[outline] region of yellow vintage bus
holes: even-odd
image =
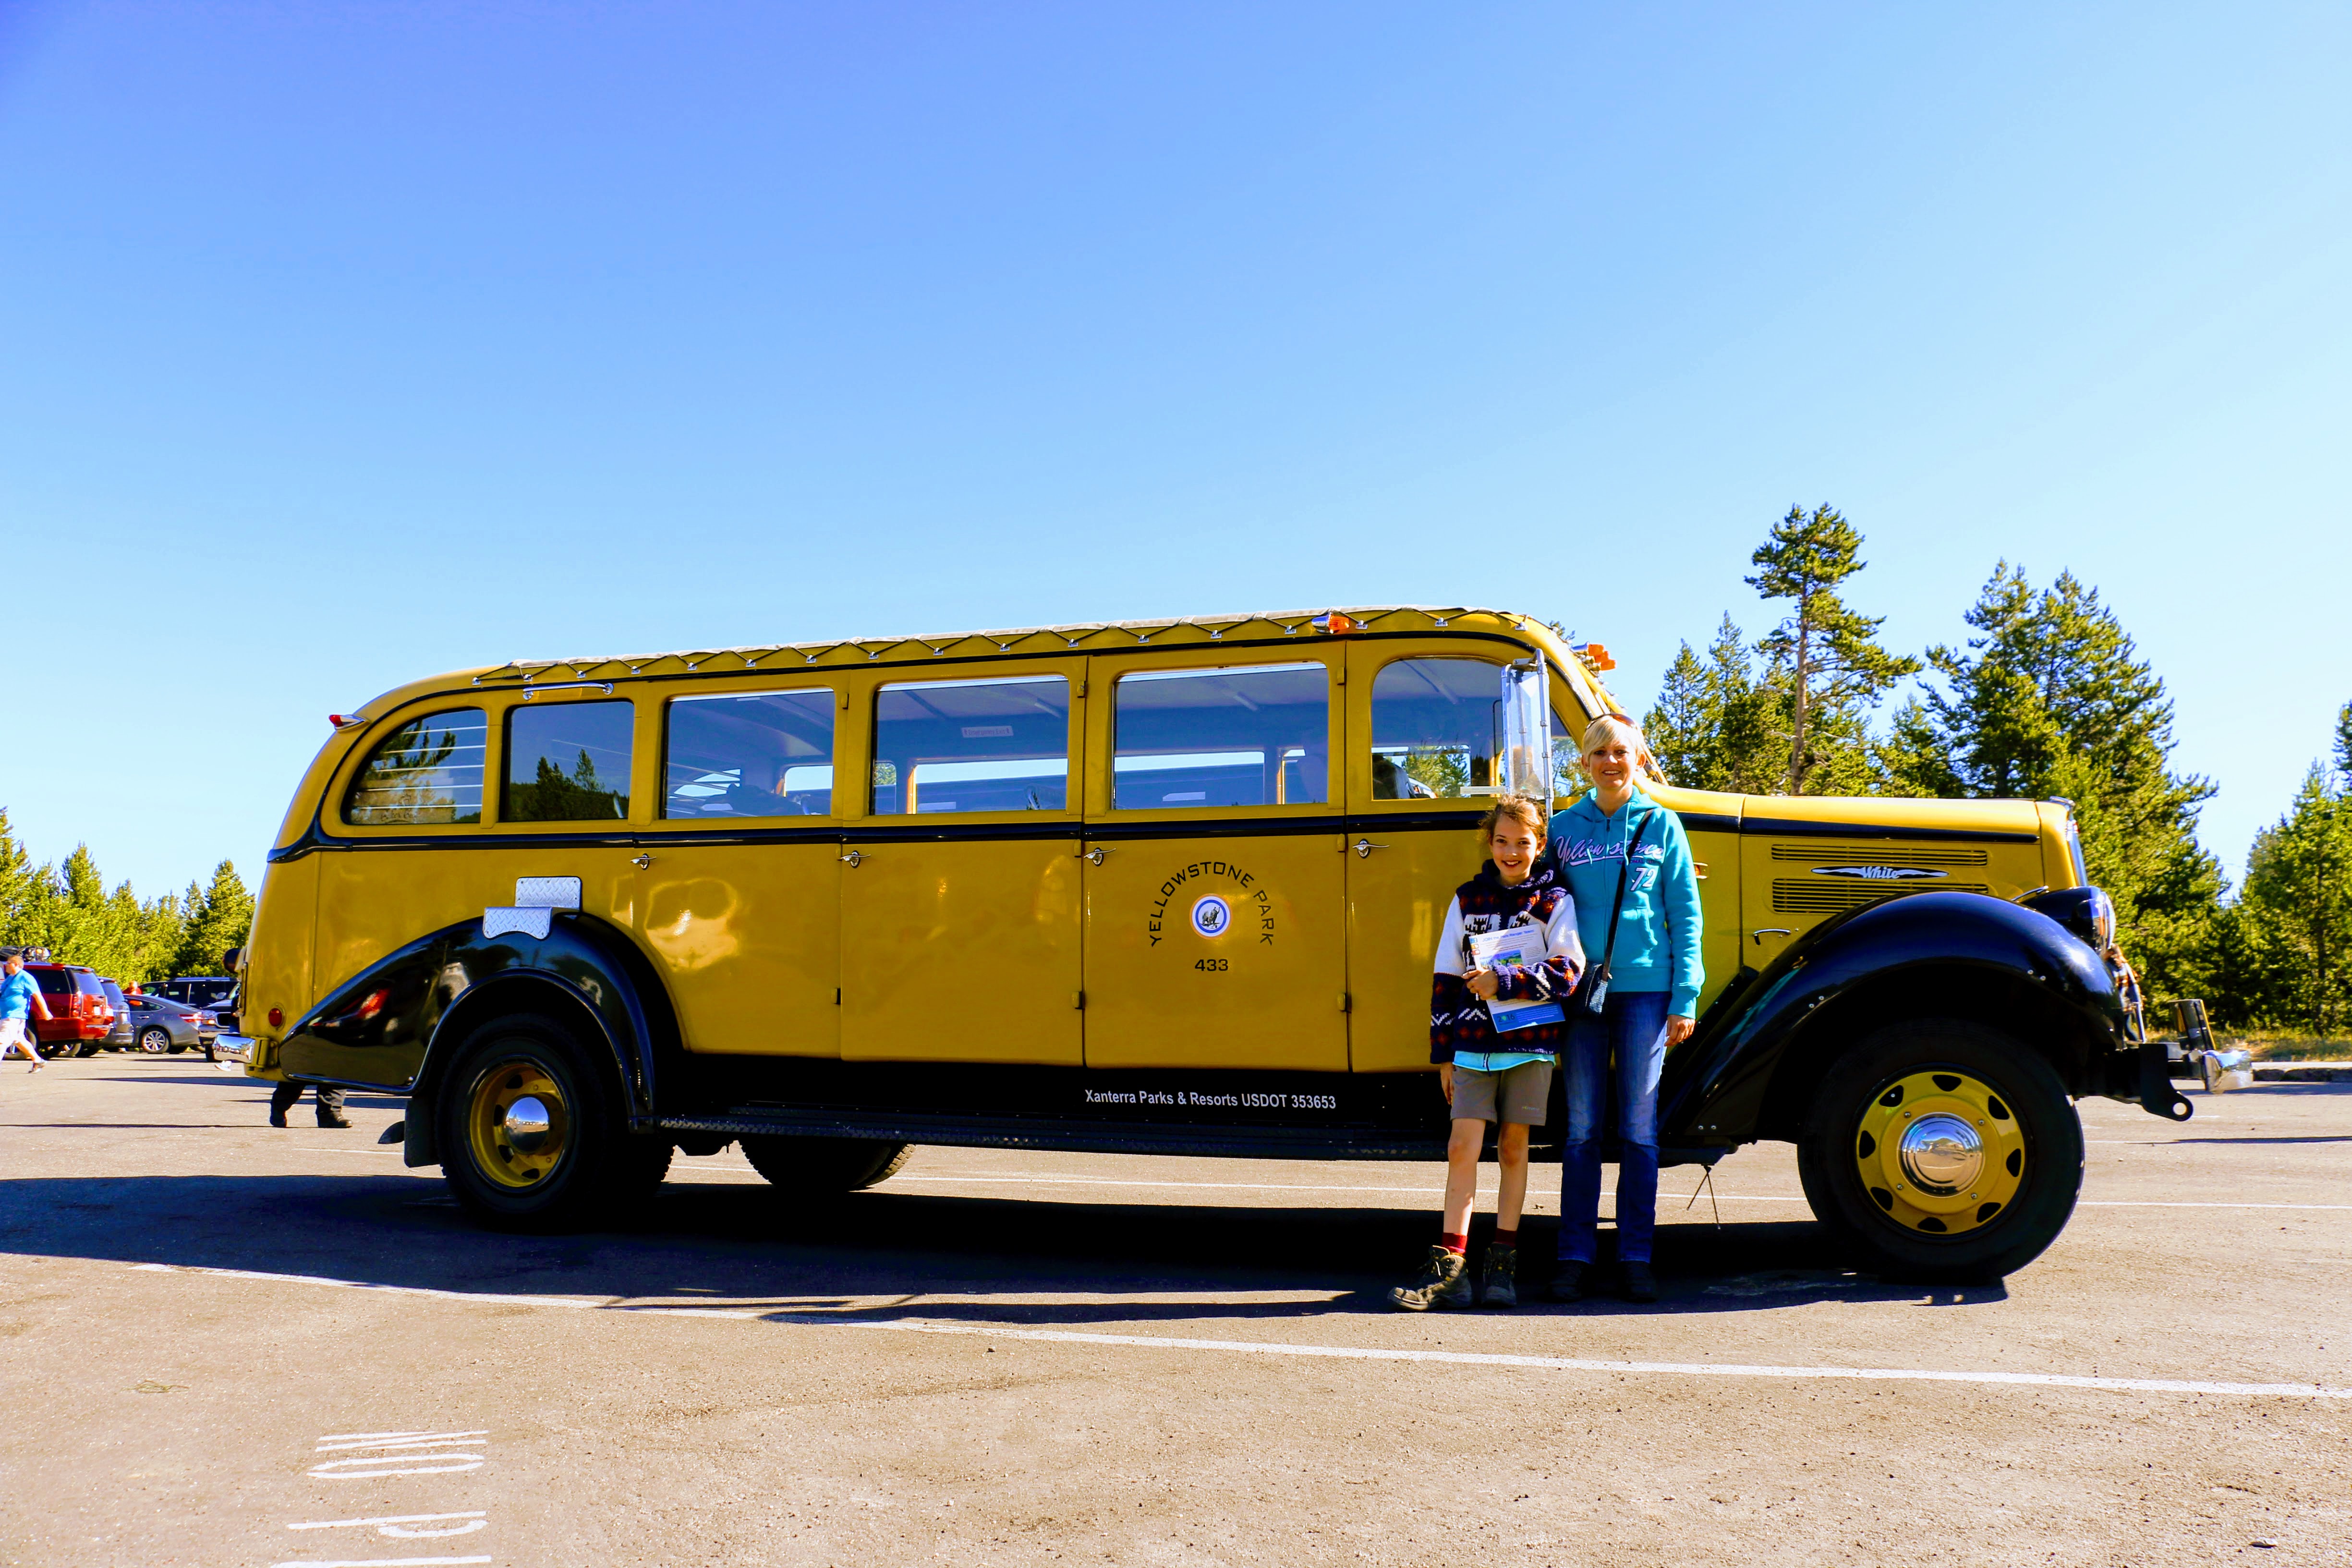
[[[575,1226],[661,1181],[675,1149],[710,1153],[732,1141],[779,1185],[836,1192],[884,1180],[917,1143],[1312,1158],[1443,1158],[1447,1121],[1426,1057],[1431,951],[1452,889],[1476,869],[1482,797],[1508,785],[1557,794],[1586,721],[1614,708],[1593,659],[1525,615],[1409,605],[508,664],[418,680],[339,716],[283,819],[240,970],[247,1034],[222,1042],[252,1072],[405,1093],[407,1163],[438,1165],[469,1210],[503,1226]],[[1707,985],[1698,1034],[1670,1057],[1661,1094],[1663,1159],[1704,1163],[1759,1138],[1796,1142],[1815,1211],[1877,1266],[1951,1278],[2004,1272],[2038,1254],[2072,1213],[2083,1156],[2071,1096],[2112,1095],[2179,1116],[2165,1052],[2132,1018],[2104,896],[2086,887],[2065,803],[1743,797],[1652,783],[1644,787],[1683,818],[1703,878]]]

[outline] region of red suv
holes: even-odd
[[[37,1029],[40,1054],[49,1058],[96,1053],[115,1027],[117,1013],[108,999],[97,971],[83,966],[40,963],[26,964],[26,972],[34,977],[51,1016],[47,1021],[27,1019]]]

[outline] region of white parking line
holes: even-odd
[[[391,1293],[489,1306],[533,1305],[587,1310],[610,1310],[658,1316],[781,1321],[799,1327],[908,1332],[1118,1348],[1198,1352],[1240,1355],[1426,1363],[1639,1375],[1881,1382],[1900,1381],[2091,1390],[2105,1392],[2352,1399],[2352,1388],[2305,1384],[2141,1379],[2003,1372],[1822,1366],[1787,1366],[1644,1362],[1100,1333],[911,1320],[870,1321],[803,1314],[780,1314],[758,1309],[676,1308],[605,1299],[512,1296],[204,1267],[150,1264],[131,1266],[142,1271],[182,1272],[280,1284],[299,1284]]]
[[[487,1564],[495,1560],[489,1555],[406,1557],[388,1559],[344,1560],[297,1560],[273,1564],[270,1568],[420,1568],[424,1565],[466,1564]]]

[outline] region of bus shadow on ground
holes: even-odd
[[[1387,1310],[1386,1289],[1412,1274],[1430,1243],[1433,1215],[1393,1208],[1099,1205],[1049,1198],[941,1196],[877,1190],[812,1203],[759,1185],[669,1187],[621,1226],[562,1235],[514,1235],[480,1228],[458,1209],[436,1175],[18,1178],[0,1182],[0,1252],[304,1276],[472,1294],[605,1296],[649,1308],[711,1303],[767,1311],[1036,1324],[1318,1316]],[[2001,1300],[2001,1286],[1928,1289],[1855,1273],[1811,1220],[1662,1226],[1655,1260],[1664,1300],[1643,1308],[1602,1299],[1556,1308],[1542,1299],[1557,1227],[1539,1219],[1522,1233],[1529,1308],[1559,1312],[1753,1313],[1824,1300],[1962,1305]]]

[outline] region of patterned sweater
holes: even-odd
[[[1536,1024],[1497,1035],[1486,1005],[1470,991],[1462,975],[1475,965],[1469,937],[1515,926],[1541,926],[1546,931],[1546,958],[1539,968],[1503,975],[1499,1000],[1567,1000],[1585,965],[1573,899],[1557,868],[1543,861],[1517,887],[1506,887],[1489,860],[1475,879],[1457,889],[1435,952],[1431,1013],[1431,1062],[1451,1064],[1456,1052],[1523,1051],[1540,1055],[1557,1053],[1566,1039],[1562,1023]]]

